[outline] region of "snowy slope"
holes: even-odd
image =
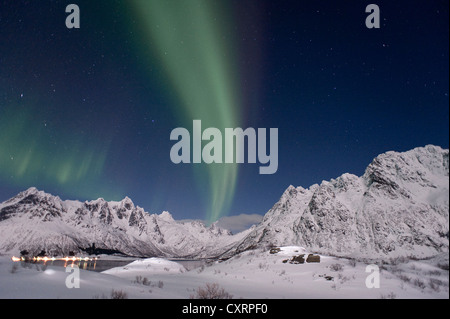
[[[366,282],[368,275],[366,262],[326,256],[321,256],[321,263],[290,264],[283,261],[301,253],[308,253],[301,247],[282,247],[279,253],[271,254],[266,250],[257,250],[244,252],[224,262],[217,262],[188,271],[179,264],[171,261],[158,258],[137,260],[125,266],[110,269],[100,273],[80,269],[80,289],[67,289],[65,283],[69,275],[63,267],[37,265],[39,264],[14,263],[7,257],[0,256],[0,299],[19,298],[85,299],[96,298],[111,298],[112,289],[125,293],[129,299],[160,299],[187,299],[195,296],[198,288],[210,283],[216,283],[236,299],[262,299],[271,298],[282,299],[331,298],[372,299],[387,298],[448,299],[448,255],[442,255],[432,259],[419,261],[405,260],[401,263],[380,265],[380,287],[376,289],[367,289]]]
[[[435,146],[429,146],[402,153],[388,152],[377,157],[367,168],[362,178],[349,174],[345,174],[336,179],[312,186],[308,189],[290,186],[257,227],[247,236],[236,244],[223,257],[228,257],[244,250],[273,245],[300,245],[319,253],[351,257],[380,258],[401,256],[428,257],[436,255],[441,252],[448,252],[449,236],[449,151]]]

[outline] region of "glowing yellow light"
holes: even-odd
[[[21,260],[20,258],[14,256],[10,259],[12,259],[12,261],[17,262]]]

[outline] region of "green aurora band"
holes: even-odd
[[[230,10],[225,1],[197,0],[133,0],[128,2],[132,7],[133,17],[137,16],[142,50],[152,53],[148,63],[153,66],[155,62],[163,67],[166,79],[177,100],[174,112],[189,130],[192,126],[192,120],[197,119],[202,121],[203,128],[214,127],[219,129],[239,127],[239,99],[236,57],[233,48],[233,39],[229,39],[233,25]],[[194,168],[199,187],[203,187],[203,173],[206,168],[210,192],[206,220],[212,223],[228,212],[234,195],[238,170],[237,164],[195,164]]]
[[[105,191],[100,192],[98,188],[99,183],[102,179],[102,175],[107,157],[109,146],[94,140],[77,136],[73,132],[64,130],[60,128],[52,129],[48,127],[40,109],[36,107],[39,103],[31,101],[25,105],[20,102],[12,103],[8,106],[2,105],[0,109],[0,179],[5,180],[10,184],[20,187],[58,187],[62,193],[72,196],[80,196],[89,199],[93,196],[105,196]],[[118,198],[117,194],[113,194],[112,198]]]

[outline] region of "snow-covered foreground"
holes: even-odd
[[[31,265],[27,268],[11,261],[9,257],[4,256],[0,257],[0,298],[81,298],[85,299],[100,298],[111,298],[112,290],[125,293],[127,298],[174,299],[186,299],[195,295],[198,288],[210,283],[217,283],[235,298],[256,299],[273,299],[286,298],[290,299],[311,298],[449,298],[449,275],[448,271],[449,259],[448,254],[425,261],[397,260],[392,264],[380,265],[380,288],[366,288],[366,278],[372,274],[365,271],[368,263],[332,257],[321,256],[321,263],[290,264],[282,262],[296,255],[307,253],[300,247],[284,247],[281,251],[275,254],[260,250],[245,252],[224,262],[218,262],[189,271],[178,263],[164,259],[154,258],[135,261],[123,267],[113,268],[102,273],[80,270],[80,288],[66,288],[66,279],[72,273],[66,273],[64,267],[42,267],[38,265]]]

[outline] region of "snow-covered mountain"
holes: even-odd
[[[183,222],[175,221],[169,213],[165,212],[159,215],[150,215],[127,198],[119,202],[107,202],[102,199],[88,202],[66,201],[33,188],[21,193],[0,205],[0,253],[16,252],[25,249],[34,254],[44,250],[51,254],[64,255],[71,251],[76,253],[93,246],[134,256],[199,257],[230,257],[237,253],[258,247],[299,245],[318,253],[349,257],[386,258],[401,256],[427,257],[448,251],[449,243],[449,151],[436,146],[427,146],[402,153],[388,152],[375,158],[361,177],[345,174],[328,182],[306,188],[289,186],[281,198],[265,216],[261,223],[237,235],[233,235],[214,224],[209,227],[198,221]]]
[[[63,201],[58,197],[31,188],[0,205],[0,252],[12,252],[16,253],[21,250],[26,250],[33,254],[37,254],[43,250],[52,255],[66,255],[70,252],[78,253],[95,245],[95,249],[114,251],[133,256],[199,257],[218,254],[223,251],[219,250],[239,238],[213,224],[209,228],[199,221],[181,222],[176,222],[167,211],[159,215],[151,215],[147,213],[140,207],[136,207],[128,197],[119,202],[107,202],[102,199],[88,202],[68,201]]]
[[[449,151],[430,145],[423,148],[418,148],[404,153],[390,152],[380,155],[369,165],[361,178],[350,174],[345,174],[333,180],[314,185],[307,189],[290,186],[281,198],[265,216],[262,222],[243,239],[235,244],[224,256],[230,256],[238,252],[257,247],[274,245],[279,246],[300,245],[318,253],[352,257],[379,258],[402,256],[426,257],[433,256],[441,252],[448,252],[449,242]]]

